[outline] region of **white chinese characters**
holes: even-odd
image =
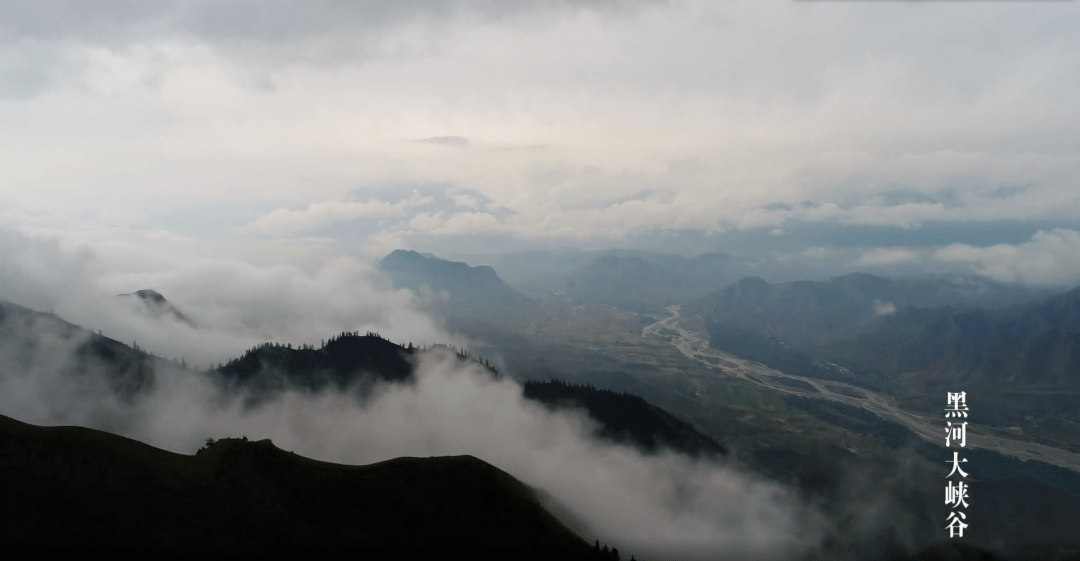
[[[948,517],[948,523],[945,529],[949,530],[949,537],[963,537],[963,532],[970,525],[964,522],[966,515],[960,508],[965,508],[969,506],[967,501],[969,487],[962,479],[958,481],[947,481],[945,492],[945,503],[952,509]],[[966,401],[966,392],[947,392],[947,405],[945,409],[945,419],[952,419],[967,418],[969,413]],[[947,420],[945,429],[946,435],[945,444],[947,448],[957,445],[962,448],[966,447],[967,421],[956,423]],[[967,479],[968,475],[959,465],[969,460],[959,457],[959,451],[953,451],[952,468],[947,478],[953,478],[957,476]]]

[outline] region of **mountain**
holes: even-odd
[[[638,311],[697,298],[734,280],[736,267],[734,258],[726,254],[712,253],[689,258],[676,255],[635,254],[629,255],[612,254],[599,256],[587,265],[566,277],[566,292],[570,297],[578,300],[605,304]]]
[[[294,349],[289,345],[266,343],[247,351],[241,356],[210,371],[210,375],[234,387],[242,387],[249,392],[249,399],[253,403],[288,388],[297,388],[312,391],[319,391],[331,386],[338,391],[359,384],[364,395],[375,383],[413,381],[413,358],[418,349],[403,347],[373,334],[361,336],[355,333],[342,333],[317,348],[304,346]]]
[[[510,551],[500,546],[438,542],[438,532],[427,532],[415,516],[399,523],[418,530],[408,538],[394,532],[393,524],[379,526],[326,497],[324,482],[336,493],[371,493],[328,471],[307,471],[305,460],[263,444],[225,438],[193,457],[146,451],[149,447],[128,440],[135,464],[130,466],[123,450],[85,449],[101,432],[77,432],[40,444],[21,444],[4,436],[4,420],[0,418],[0,492],[27,521],[0,528],[0,551],[39,549],[41,544],[70,549],[116,549],[114,537],[135,549],[153,553],[174,547],[173,536],[182,533],[192,549],[242,550],[261,555],[271,552],[395,555],[407,540],[433,540],[404,553],[429,554],[436,547],[456,553],[472,547],[470,557],[523,557],[529,546]],[[799,409],[850,432],[837,435],[810,424],[789,435],[771,422],[758,426],[724,415],[725,429],[703,422],[715,434],[746,433],[747,439],[731,442],[732,457],[784,482],[791,477],[808,498],[822,501],[836,517],[840,551],[848,534],[865,533],[862,518],[866,508],[897,521],[895,533],[870,535],[866,540],[918,548],[943,527],[940,489],[942,458],[917,461],[930,467],[912,472],[903,455],[877,451],[857,433],[901,448],[920,439],[864,411],[817,400],[783,400],[782,407]],[[1058,473],[1018,459],[994,472],[1005,460],[971,449],[978,503],[973,503],[972,544],[1032,544],[1046,548],[1080,547],[1074,533],[1080,508],[1076,479],[1066,480]],[[393,343],[373,334],[344,333],[316,347],[263,344],[205,374],[227,385],[271,392],[290,387],[315,389],[341,387],[371,379],[409,383],[418,349]],[[126,363],[129,375],[143,365],[145,378],[118,376],[117,391],[137,392],[151,386],[162,360],[44,313],[0,302],[0,377],[43,357],[65,356],[69,349],[81,350],[87,373]],[[715,455],[716,442],[638,396],[555,382],[525,384],[526,397],[553,407],[581,409],[598,422],[597,436],[656,452],[666,447],[692,454]],[[372,485],[392,488],[378,499],[389,504],[355,502],[395,520],[397,495],[421,485],[391,469],[392,476]],[[506,508],[481,497],[467,471],[446,477],[467,486],[454,500]],[[1071,299],[1048,306],[1043,325],[1072,325]],[[345,534],[369,527],[371,536],[388,536],[392,543],[371,542],[358,546]],[[406,497],[402,503],[432,519],[447,511]],[[974,387],[965,386],[980,416],[997,407],[977,394]],[[1041,392],[1039,400],[1027,404],[1027,414],[1054,416]],[[1023,318],[1030,306],[987,313],[992,319]],[[896,321],[911,309],[930,319],[934,309],[904,308],[877,321]],[[933,548],[911,559],[940,558]],[[570,554],[548,550],[548,558],[575,558]],[[146,518],[132,521],[129,512],[146,512]],[[475,360],[463,351],[457,351],[460,361]],[[931,455],[945,452],[940,446],[928,446]],[[120,521],[112,525],[88,518],[95,517]],[[194,463],[172,463],[176,457],[193,459]],[[846,448],[858,440],[859,455]],[[749,283],[748,291],[762,288],[763,283]],[[662,384],[674,385],[678,380],[665,377]],[[176,555],[191,554],[179,544]],[[208,462],[216,453],[227,459]],[[168,518],[173,511],[180,513],[180,520]],[[852,559],[880,559],[870,554]]]
[[[940,380],[955,383],[982,381],[1002,384],[1080,387],[1080,287],[1034,304],[1002,310],[957,307],[925,308],[909,307],[878,323],[873,330],[849,341],[837,342],[828,347],[829,352],[843,357],[855,364],[872,365],[879,371],[896,374],[917,370],[934,370]]]
[[[555,379],[547,382],[527,381],[524,385],[524,397],[543,403],[552,409],[561,408],[581,408],[592,418],[600,422],[600,429],[597,436],[612,441],[636,445],[649,453],[655,453],[664,448],[669,448],[691,456],[707,455],[718,456],[725,454],[726,450],[713,439],[700,433],[689,424],[678,419],[666,411],[634,395],[598,389],[590,386],[569,384]]]
[[[852,370],[895,379],[910,407],[925,410],[940,406],[940,393],[962,387],[982,409],[984,422],[995,425],[1027,427],[1030,432],[1052,440],[1075,442],[1080,435],[1080,287],[1034,304],[996,310],[949,307],[933,308],[907,308],[880,322],[875,329],[850,340],[831,342],[821,351],[832,361]]]
[[[243,390],[247,406],[255,406],[287,389],[310,391],[356,389],[361,396],[367,396],[375,385],[382,383],[412,383],[421,348],[396,344],[372,333],[346,332],[325,341],[319,348],[268,343],[250,349],[237,358],[203,373],[228,391]],[[71,353],[73,359],[65,373],[75,377],[92,375],[104,378],[109,388],[123,399],[131,400],[153,388],[156,374],[167,361],[67,322],[57,317],[0,301],[0,374],[30,371],[42,354],[53,355]],[[665,411],[635,396],[624,396],[589,388],[576,388],[568,393],[547,391],[527,393],[525,397],[553,406],[585,409],[601,426],[598,437],[621,443],[629,443],[648,451],[657,451],[660,445],[693,455],[702,452],[723,453],[716,443]],[[454,349],[459,361],[483,368],[495,378],[502,375],[482,359],[462,350]],[[43,343],[42,334],[47,334],[47,340],[61,342],[61,347],[49,347]],[[180,365],[169,363],[173,369]]]
[[[348,466],[315,461],[278,449],[269,441],[252,442],[233,438],[219,440],[192,456],[168,452],[116,435],[79,427],[36,427],[0,415],[0,493],[4,498],[5,523],[0,526],[0,550],[8,553],[83,552],[163,555],[169,557],[235,554],[252,557],[272,554],[369,555],[379,558],[418,558],[463,554],[469,559],[596,559],[592,547],[560,523],[540,505],[533,490],[505,472],[471,456],[396,459],[366,466]]]
[[[121,294],[117,296],[137,303],[139,310],[155,318],[167,317],[176,321],[188,324],[192,327],[196,327],[195,323],[192,319],[185,315],[169,302],[159,292],[149,289],[145,289],[128,294]]]
[[[265,344],[250,350],[241,357],[209,372],[230,385],[243,387],[252,393],[249,402],[253,405],[287,388],[318,391],[330,386],[340,390],[360,384],[363,395],[377,382],[410,382],[414,380],[413,366],[421,350],[414,347],[403,347],[373,334],[361,336],[353,333],[343,333],[319,348],[293,349],[283,345]],[[552,409],[581,409],[600,425],[595,437],[618,443],[636,446],[650,454],[668,448],[690,455],[724,455],[724,449],[711,438],[695,430],[691,425],[637,396],[556,381],[544,382],[529,381],[524,384],[523,397],[543,403]],[[465,351],[458,351],[459,361],[483,364],[482,359],[473,357]],[[501,376],[497,370],[487,365],[486,370],[494,377]]]
[[[153,386],[156,366],[162,359],[139,350],[66,321],[55,315],[38,312],[0,299],[0,374],[31,371],[38,364],[70,359],[64,366],[64,371],[73,376],[100,375],[106,380],[111,390],[124,399],[132,399],[139,393]]]
[[[704,317],[712,346],[792,374],[842,380],[896,395],[906,407],[924,411],[938,411],[942,393],[962,388],[982,406],[981,421],[996,426],[1023,426],[1048,439],[1070,442],[1080,433],[1080,287],[1063,294],[1035,299],[1039,292],[986,281],[937,279],[895,280],[860,274],[833,278],[826,282],[797,282],[772,285],[759,278],[747,278],[682,308],[682,315]]]
[[[684,305],[681,312],[684,317],[700,316],[706,320],[720,322],[724,327],[759,332],[797,347],[812,347],[838,340],[849,340],[874,328],[878,320],[908,306],[929,307],[951,305],[998,307],[1007,304],[1032,301],[1045,294],[1041,291],[974,277],[937,277],[906,279],[888,279],[865,273],[854,273],[822,281],[799,281],[772,285],[759,277],[748,277]]]
[[[514,290],[501,279],[491,267],[485,266],[472,267],[465,263],[449,261],[407,250],[395,250],[381,260],[378,267],[396,287],[411,289],[421,295],[429,309],[446,316],[472,318],[499,323],[513,323],[538,312],[538,307],[535,302]]]

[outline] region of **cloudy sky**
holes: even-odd
[[[541,248],[648,248],[676,252],[722,251],[768,255],[811,271],[958,271],[1038,285],[1077,286],[1080,275],[1080,2],[700,0],[192,0],[0,1],[0,299],[48,312],[160,354],[204,367],[266,340],[313,344],[341,330],[376,330],[395,341],[459,343],[416,309],[409,294],[380,287],[368,264],[396,247],[463,255]],[[645,476],[691,473],[692,464],[622,462],[616,449],[599,459],[581,452],[577,432],[511,401],[505,418],[540,419],[536,435],[556,434],[568,452],[558,473],[586,474],[583,465],[623,465],[615,476],[588,475],[580,488],[543,476],[527,451],[454,441],[449,426],[497,426],[482,417],[454,421],[450,410],[433,413],[401,449],[384,447],[385,455],[475,452],[566,498],[599,480],[639,489]],[[203,411],[183,387],[161,398],[160,433],[137,435],[159,443],[205,430],[253,432],[274,420]],[[118,306],[114,294],[155,287],[201,325],[155,325]],[[38,423],[50,403],[67,405],[78,397],[40,391],[25,378],[6,380],[0,412]],[[683,513],[686,524],[658,523],[654,543],[693,538],[710,545],[718,512]],[[771,488],[708,471],[700,496],[728,495],[733,481],[757,504],[792,512]],[[383,414],[420,403],[453,383],[432,373],[425,391],[392,393]],[[283,404],[274,441],[297,449],[308,432],[289,429],[290,412],[327,404]],[[473,385],[458,392],[473,404],[506,387]],[[766,547],[752,526],[744,525],[744,548]],[[650,488],[640,500],[662,505],[670,490]],[[506,425],[492,442],[527,442]],[[378,435],[348,433],[350,441],[380,446]],[[324,457],[336,448],[330,443],[306,452]],[[351,455],[338,461],[375,461]]]
[[[106,269],[149,278],[177,259],[237,258],[304,269],[344,256],[367,260],[399,247],[440,252],[483,253],[542,247],[663,247],[669,251],[779,251],[808,261],[833,259],[851,270],[906,266],[967,271],[1003,280],[1067,286],[1080,283],[1080,180],[1080,5],[1074,2],[849,2],[652,0],[176,1],[111,0],[71,2],[45,1],[0,4],[0,228],[31,238],[55,240],[65,252],[91,251]]]

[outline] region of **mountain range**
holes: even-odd
[[[758,361],[788,373],[827,379],[838,379],[895,395],[907,407],[928,412],[940,409],[940,394],[961,388],[983,405],[980,421],[997,426],[1027,426],[1032,433],[1067,442],[1080,435],[1080,288],[1047,297],[1044,292],[983,281],[944,282],[931,280],[899,281],[861,274],[833,278],[826,282],[800,282],[772,285],[759,278],[747,278],[682,307],[683,316],[698,316],[705,320],[712,347]]]
[[[726,326],[761,332],[795,346],[818,346],[837,340],[846,340],[874,329],[878,321],[908,307],[938,307],[943,306],[993,308],[1034,302],[1047,295],[1047,291],[1000,283],[976,277],[935,277],[908,279],[889,279],[865,273],[853,273],[823,281],[799,281],[772,285],[759,277],[747,277],[684,305],[681,312],[684,317],[700,316],[707,320],[718,321]]]
[[[6,550],[27,551],[42,547],[112,550],[128,546],[141,551],[185,553],[176,535],[191,534],[191,547],[262,554],[280,551],[313,552],[320,555],[456,552],[474,557],[579,558],[610,557],[612,553],[556,533],[530,535],[510,520],[506,541],[490,540],[450,522],[436,522],[463,502],[507,509],[539,531],[547,532],[546,511],[536,515],[537,495],[492,466],[473,458],[432,458],[442,463],[406,458],[364,467],[334,466],[300,458],[266,443],[224,438],[193,456],[177,455],[124,439],[94,449],[112,436],[73,427],[41,429],[0,418],[0,434],[5,490],[28,513],[26,526],[14,525]],[[976,395],[981,383],[1025,384],[1030,388],[1067,389],[1075,358],[1075,330],[1080,289],[1033,303],[993,308],[915,306],[953,297],[998,302],[1020,293],[1004,286],[973,294],[969,285],[940,290],[938,295],[867,275],[833,279],[822,286],[776,287],[755,278],[724,288],[723,309],[739,311],[729,328],[719,307],[707,311],[710,333],[749,333],[829,374],[825,364],[848,369],[848,374],[911,382],[933,378],[910,356],[937,343],[941,364],[972,365],[972,374],[1002,359],[981,346],[988,336],[1000,353],[1020,352],[1017,364],[1033,364],[1034,380],[957,373]],[[345,332],[317,346],[265,343],[199,375],[250,399],[252,407],[284,390],[316,392],[414,381],[417,358],[426,350],[391,342],[374,333]],[[73,357],[65,376],[102,375],[116,394],[131,401],[154,386],[167,361],[46,314],[0,301],[0,330],[4,343],[0,375],[29,368],[57,341]],[[728,458],[729,449],[695,427],[699,425],[629,393],[551,380],[525,382],[522,396],[554,409],[578,409],[596,421],[596,438],[635,446],[648,455],[670,450],[708,458]],[[1039,543],[1062,544],[1076,498],[1029,478],[1016,481],[1015,466],[984,482],[977,511],[984,526],[1002,528],[1011,511],[1023,510],[1024,529],[1000,534],[1022,544],[1028,532],[1044,526]],[[834,514],[848,508],[841,477],[850,461],[839,445],[822,448],[816,435],[802,434],[798,453],[769,445],[751,452],[746,459],[779,479],[793,476],[810,498],[829,495]],[[432,256],[398,256],[422,265],[413,277],[452,279],[417,285],[469,294],[470,282],[453,283],[455,276],[514,294],[488,267],[442,266]],[[783,404],[854,432],[911,443],[914,436],[872,418],[809,399]],[[420,499],[405,497],[403,511],[383,504],[398,500],[350,482],[349,478],[367,468],[369,485],[390,487],[407,494],[414,473],[460,490],[428,489],[437,504],[422,507]],[[373,495],[369,509],[384,509],[386,526],[344,511],[333,489]],[[938,545],[913,558],[994,558],[985,552]],[[799,304],[802,315],[791,323],[750,322],[786,304]],[[498,379],[503,375],[486,360],[454,348],[459,359]],[[1039,527],[1035,509],[1041,503],[1062,515]],[[89,519],[92,512],[106,513],[133,530]],[[344,528],[372,528],[363,544],[352,540]],[[923,506],[922,486],[897,501]],[[481,505],[461,523],[485,527]],[[885,461],[876,473],[889,471],[885,455],[855,460],[868,465]],[[47,544],[48,520],[67,537]],[[127,522],[122,508],[149,513],[145,520]],[[308,505],[307,479],[337,482],[313,488]],[[827,308],[848,301],[848,312],[829,316]],[[141,499],[176,505],[175,520],[161,507]],[[837,449],[844,457],[814,458],[817,452]],[[1044,493],[1043,499],[1014,496],[1019,491]],[[626,387],[653,386],[638,380],[624,380]],[[989,456],[976,462],[985,470],[996,460]],[[829,328],[831,335],[818,340],[813,332]],[[479,293],[457,300],[483,303]],[[513,307],[522,301],[513,296],[500,300]],[[900,342],[912,347],[887,355]],[[774,440],[757,426],[757,439]],[[431,515],[418,523],[414,509]],[[750,428],[733,420],[732,431]],[[260,534],[257,528],[272,528],[271,537]],[[177,527],[177,532],[156,529],[155,525]],[[1067,422],[1072,409],[1059,408]],[[301,517],[319,521],[305,527]],[[858,516],[844,523],[857,528]],[[897,307],[882,313],[883,302]]]
[[[407,250],[395,250],[382,259],[377,266],[395,287],[411,289],[419,295],[425,308],[442,316],[452,318],[471,318],[501,324],[513,324],[538,312],[539,308],[536,302],[518,292],[505,283],[490,266],[471,266],[465,263],[449,261]]]
[[[630,310],[643,311],[659,306],[683,302],[719,288],[734,280],[737,274],[736,260],[732,256],[721,253],[709,253],[690,258],[675,255],[601,255],[584,267],[567,276],[565,293],[573,299],[610,305]]]

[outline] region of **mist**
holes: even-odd
[[[582,412],[552,411],[523,398],[520,384],[504,377],[496,379],[476,365],[463,365],[448,351],[429,350],[418,358],[415,384],[382,384],[362,402],[354,392],[328,391],[320,393],[285,392],[253,408],[245,406],[243,394],[227,393],[206,375],[157,359],[152,386],[134,396],[122,397],[111,387],[108,369],[92,367],[80,376],[69,371],[77,348],[89,335],[71,331],[58,319],[45,316],[28,328],[35,345],[11,334],[27,333],[26,326],[15,326],[10,318],[0,325],[5,336],[0,344],[0,412],[24,422],[42,425],[75,425],[109,431],[178,453],[191,454],[209,438],[240,437],[256,440],[268,438],[282,449],[320,460],[359,466],[403,456],[473,455],[548,493],[556,503],[582,521],[591,535],[639,558],[711,559],[720,556],[737,559],[790,559],[814,548],[824,529],[823,519],[785,488],[730,466],[671,453],[649,456],[629,447],[593,439],[591,422]]]
[[[157,355],[175,359],[203,368],[230,359],[250,347],[268,341],[316,345],[324,338],[343,331],[376,331],[396,341],[426,344],[460,341],[440,328],[437,321],[417,310],[414,294],[381,286],[373,268],[358,259],[309,248],[303,260],[296,258],[296,250],[266,242],[257,247],[232,247],[191,239],[136,240],[143,243],[120,244],[116,238],[99,249],[66,242],[58,237],[30,236],[8,228],[0,228],[0,298],[35,310],[54,313],[85,328],[130,345],[136,344]],[[183,314],[193,319],[198,328],[168,316],[154,317],[116,295],[143,289],[155,289]]]

